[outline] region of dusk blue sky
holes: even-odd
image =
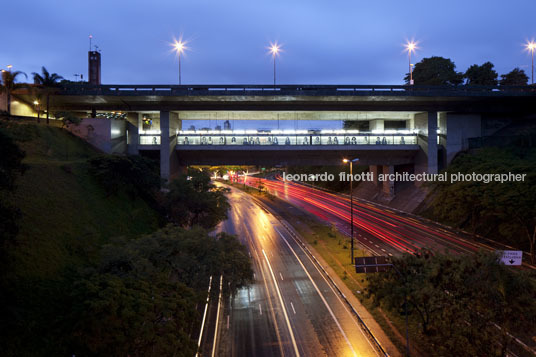
[[[43,66],[73,81],[75,72],[87,75],[88,34],[92,34],[102,53],[102,83],[107,84],[176,84],[178,80],[177,60],[169,44],[182,34],[190,49],[182,61],[182,84],[269,84],[272,80],[272,62],[266,48],[271,41],[279,41],[284,51],[278,60],[278,84],[400,84],[408,65],[402,44],[411,37],[420,42],[414,62],[433,55],[449,57],[455,61],[458,70],[463,71],[471,64],[491,61],[501,75],[518,66],[530,74],[530,56],[524,51],[523,43],[536,36],[536,2],[531,0],[372,1],[308,0],[237,1],[233,0],[151,1],[120,0],[96,1],[65,0],[33,1],[4,1],[1,6],[0,41],[0,68],[11,64],[15,70],[25,71],[29,75]]]

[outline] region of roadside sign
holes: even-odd
[[[500,262],[506,265],[522,265],[522,251],[517,251],[505,250],[503,251],[499,251],[497,252],[500,258]]]
[[[359,257],[355,258],[356,273],[367,273],[384,272],[389,270],[390,266],[387,262],[387,257],[383,256],[373,256],[371,257]]]

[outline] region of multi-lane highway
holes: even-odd
[[[438,251],[444,251],[473,253],[481,249],[513,249],[493,242],[476,242],[466,235],[460,234],[438,224],[368,202],[354,198],[353,211],[353,217],[356,240],[370,251],[377,255],[386,255],[390,256],[404,252],[414,253],[421,248],[426,248]],[[339,230],[349,235],[350,225],[350,199],[346,196],[334,194],[293,182],[283,181],[275,175],[273,179],[262,179],[262,185],[272,194],[314,215],[321,220],[335,224]],[[259,183],[258,178],[248,177],[245,184],[258,188]]]
[[[213,299],[209,311],[216,311],[216,317],[207,323],[207,342],[203,343],[202,355],[233,356],[376,356],[383,355],[371,336],[363,329],[347,304],[318,266],[279,220],[252,200],[250,196],[233,187],[228,195],[231,205],[228,219],[219,226],[220,230],[237,235],[248,248],[253,264],[254,284],[239,291],[235,296],[222,300],[218,314],[217,299]]]

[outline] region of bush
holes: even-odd
[[[153,197],[152,193],[159,188],[161,182],[158,171],[158,166],[156,162],[150,159],[139,156],[129,156],[101,155],[89,160],[90,168],[90,173],[101,185],[109,196],[118,192],[124,192],[132,197],[139,196],[146,199]]]

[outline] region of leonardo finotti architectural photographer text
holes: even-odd
[[[424,173],[414,174],[406,172],[387,174],[378,173],[377,177],[377,181],[402,182],[448,182],[452,183],[461,182],[484,182],[482,183],[498,182],[502,183],[509,182],[524,182],[526,174],[503,173],[499,174],[488,173],[484,174],[474,173],[469,174],[457,173],[450,173],[450,176],[447,172],[436,174],[432,174]],[[313,182],[328,181],[333,181],[338,180],[344,182],[348,182],[352,180],[352,176],[346,172],[341,172],[337,175],[325,172],[321,174],[289,174],[283,171],[283,180],[288,181]],[[364,172],[362,173],[353,175],[353,182],[366,181],[372,182],[376,181],[372,172]]]

